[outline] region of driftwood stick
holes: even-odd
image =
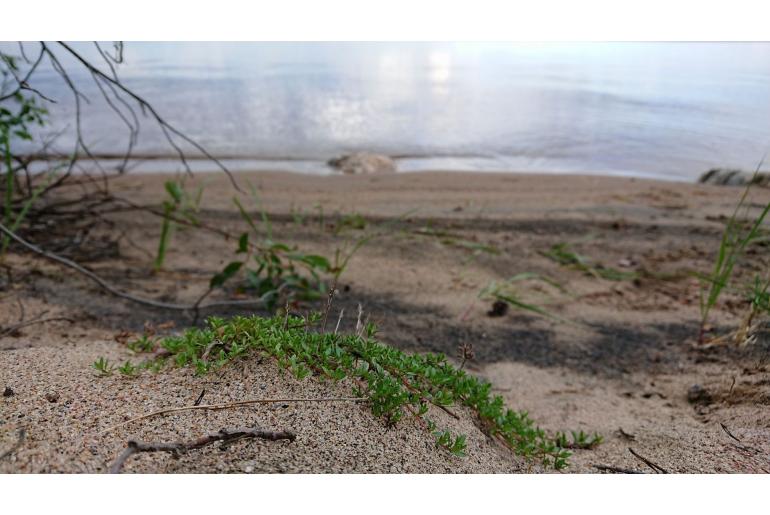
[[[110,432],[115,429],[129,424],[138,421],[165,414],[184,411],[199,410],[216,410],[236,408],[257,404],[264,404],[284,402],[365,402],[367,398],[347,397],[331,397],[329,398],[298,398],[276,399],[251,399],[218,404],[196,405],[168,408],[149,413],[120,423],[110,427],[97,434],[100,435]]]
[[[669,472],[665,469],[661,467],[644,457],[640,455],[631,448],[629,447],[628,449],[631,454],[640,460],[652,469],[656,473],[668,474]]]
[[[132,455],[143,452],[169,452],[176,458],[182,453],[209,445],[218,441],[231,441],[246,438],[259,438],[272,441],[283,440],[295,441],[296,437],[294,433],[287,431],[266,431],[255,428],[240,428],[236,429],[224,429],[189,442],[153,443],[148,443],[132,440],[128,441],[126,449],[118,457],[109,469],[108,473],[115,474],[120,473],[125,463]]]
[[[596,465],[591,465],[598,470],[605,472],[617,473],[624,474],[642,474],[642,472],[636,470],[617,467],[605,465]]]

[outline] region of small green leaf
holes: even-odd
[[[214,288],[221,287],[222,285],[239,271],[243,264],[243,262],[236,261],[228,264],[223,270],[223,271],[213,276],[210,282],[210,288]]]
[[[244,253],[248,251],[248,233],[244,233],[239,237],[238,248],[237,253]]]
[[[174,181],[165,181],[165,189],[177,204],[182,202],[183,192],[178,183]]]
[[[331,265],[327,258],[319,255],[308,255],[295,254],[288,256],[289,258],[306,264],[312,268],[315,268],[327,271],[331,269]]]

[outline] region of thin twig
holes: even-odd
[[[127,442],[127,447],[119,456],[107,471],[112,474],[120,473],[125,463],[132,455],[143,452],[169,452],[175,457],[190,450],[198,449],[218,441],[231,441],[246,438],[259,438],[273,441],[282,440],[294,441],[297,436],[291,431],[267,431],[256,428],[238,428],[233,430],[224,429],[189,442],[155,443],[148,443],[131,440]]]
[[[68,317],[58,316],[60,317],[38,318],[40,317],[25,322],[16,324],[12,326],[6,328],[0,331],[0,337],[12,334],[19,329],[36,324],[42,323],[46,323],[56,321],[65,321],[71,324],[75,323],[75,321]]]
[[[113,208],[110,212],[115,213],[130,210],[128,209],[143,211],[160,218],[169,220],[177,224],[197,229],[201,229],[211,233],[219,235],[225,238],[225,240],[238,240],[238,235],[227,231],[218,226],[207,224],[199,219],[193,222],[182,217],[176,216],[158,210],[150,206],[138,204],[128,199],[119,196],[111,195],[109,200],[119,203],[125,204],[128,208],[121,209]],[[255,243],[250,240],[247,244],[250,249],[261,252],[267,250],[267,248]]]
[[[644,457],[640,455],[631,448],[629,447],[628,449],[630,453],[640,460],[652,469],[657,473],[669,474],[669,472],[665,469],[661,467]]]
[[[356,324],[355,331],[356,336],[360,338],[362,336],[364,328],[364,324],[362,323],[363,309],[360,302],[358,305],[358,311]]]
[[[344,309],[345,308],[341,309],[338,319],[334,332],[335,336],[337,334],[344,314]]]
[[[231,306],[245,306],[264,305],[267,295],[273,295],[275,292],[269,292],[264,296],[253,300],[231,301],[221,301],[198,305],[177,304],[167,303],[141,297],[119,290],[91,271],[66,258],[42,249],[20,237],[0,222],[0,231],[29,250],[39,255],[75,270],[93,281],[112,295],[137,303],[168,310],[192,311]]]
[[[636,470],[604,465],[591,465],[598,470],[603,471],[615,473],[628,474],[642,474],[642,472]]]
[[[228,177],[236,190],[242,191],[240,187],[229,169],[216,158],[207,151],[198,143],[180,131],[161,117],[151,104],[119,81],[105,73],[101,70],[92,64],[66,43],[59,41],[58,44],[68,52],[93,74],[99,77],[108,83],[112,84],[139,104],[142,110],[147,110],[156,121],[170,145],[175,149],[185,169],[191,174],[191,171],[184,152],[174,140],[172,134],[178,137],[192,146],[217,165]]]
[[[357,397],[330,397],[328,398],[306,398],[266,399],[251,399],[218,404],[198,405],[168,408],[149,413],[120,423],[101,431],[98,435],[102,435],[115,429],[129,424],[138,421],[165,414],[193,410],[217,410],[235,408],[257,404],[265,404],[285,402],[364,402],[368,399]]]
[[[719,422],[722,429],[730,438],[734,440],[739,443],[731,443],[740,450],[752,453],[757,453],[762,452],[755,448],[745,445],[729,430],[725,424]]]
[[[225,350],[226,353],[229,350],[225,343],[218,339],[214,339],[206,348],[201,356],[201,360],[207,363],[210,354],[213,349],[218,346],[222,346]]]
[[[206,392],[205,388],[204,390],[203,388],[201,392],[199,395],[193,405],[194,406],[199,406],[201,403],[203,399]]]
[[[627,440],[632,441],[636,440],[636,436],[623,430],[620,426],[617,431],[618,434],[623,438]]]
[[[325,308],[324,313],[321,330],[321,333],[325,333],[328,317],[332,304],[337,285],[336,278],[335,278],[333,283],[329,291]]]
[[[14,71],[8,66],[9,70],[17,83],[17,87],[9,93],[0,97],[0,102],[12,98],[22,90],[31,90],[47,100],[49,100],[37,91],[29,87],[28,81],[40,64],[45,54],[42,45],[38,56],[35,61],[27,71],[24,77],[18,77]]]
[[[736,441],[740,443],[741,442],[737,437],[732,434],[726,426],[726,425],[720,422],[721,423],[719,423],[724,432],[731,438]]]

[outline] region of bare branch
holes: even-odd
[[[213,302],[196,306],[192,305],[167,303],[137,296],[120,290],[111,285],[94,273],[84,268],[78,264],[66,258],[44,250],[25,240],[9,229],[0,222],[0,231],[8,236],[13,240],[29,250],[50,260],[68,267],[87,277],[111,294],[117,297],[141,304],[162,309],[185,311],[193,311],[232,306],[248,306],[263,305],[274,292],[270,292],[259,298],[251,300]]]
[[[614,473],[627,474],[641,474],[643,473],[636,470],[617,467],[604,465],[593,465],[594,468],[601,471]]]
[[[119,117],[127,127],[129,131],[128,145],[121,164],[118,167],[118,171],[122,173],[124,170],[130,158],[138,136],[138,121],[136,127],[128,120],[124,114],[112,101],[104,89],[99,78],[95,73],[90,73],[94,81],[108,105]],[[116,97],[121,101],[120,97]]]
[[[22,90],[28,90],[37,94],[47,100],[55,103],[54,101],[44,96],[43,94],[29,86],[28,81],[41,62],[45,54],[44,46],[41,42],[41,48],[38,56],[23,78],[19,78],[9,66],[9,71],[13,76],[17,83],[17,87],[8,94],[0,97],[0,102],[11,98],[18,94]]]
[[[667,470],[659,466],[653,462],[639,454],[630,447],[628,449],[630,453],[644,463],[649,467],[656,473],[668,474]]]
[[[171,136],[172,134],[178,137],[192,146],[217,165],[223,171],[227,174],[232,184],[238,191],[242,191],[229,169],[215,157],[208,152],[198,143],[191,138],[180,131],[170,124],[162,117],[158,113],[150,103],[117,80],[104,73],[103,71],[93,65],[72,48],[64,42],[60,41],[57,43],[68,52],[90,71],[107,81],[111,83],[134,100],[145,110],[149,112],[159,125],[170,145],[174,148],[188,173],[192,173],[185,155],[185,154]]]
[[[258,404],[265,404],[295,402],[366,402],[367,398],[351,397],[329,397],[325,398],[282,398],[250,399],[218,404],[214,404],[202,405],[202,404],[170,408],[163,409],[130,419],[110,427],[98,433],[98,435],[102,435],[120,427],[142,420],[162,415],[184,411],[201,410],[214,411],[218,410],[238,408]]]
[[[297,436],[291,431],[267,431],[256,428],[239,428],[230,430],[224,429],[189,442],[155,443],[148,443],[131,440],[127,442],[127,448],[115,461],[109,469],[109,473],[114,474],[120,473],[125,463],[132,455],[143,452],[168,452],[177,458],[180,454],[191,450],[198,449],[219,441],[232,441],[247,438],[258,438],[272,441],[285,440],[294,441]]]
[[[13,333],[21,328],[36,324],[52,322],[57,321],[66,321],[71,324],[75,322],[70,318],[61,316],[45,318],[42,318],[42,315],[37,316],[37,317],[25,322],[21,322],[14,325],[6,328],[0,331],[0,337]]]

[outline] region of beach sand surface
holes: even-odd
[[[593,450],[575,450],[567,472],[599,472],[597,465],[652,472],[629,448],[670,472],[770,472],[770,384],[768,335],[760,333],[752,345],[698,345],[699,283],[694,272],[710,272],[724,225],[743,189],[614,177],[428,172],[371,176],[318,176],[268,172],[236,174],[240,194],[224,174],[198,174],[186,181],[190,190],[204,184],[200,220],[236,235],[249,230],[231,199],[236,195],[258,223],[263,211],[269,218],[273,239],[328,257],[372,236],[351,258],[339,282],[329,319],[344,311],[340,331],[353,331],[358,305],[379,327],[381,341],[410,352],[441,352],[455,359],[458,346],[471,343],[476,357],[465,368],[490,382],[511,408],[525,410],[547,432],[580,430],[603,435],[604,442]],[[114,338],[124,331],[141,334],[145,324],[170,326],[165,332],[179,331],[193,322],[188,314],[153,309],[112,297],[81,275],[33,255],[13,252],[7,257],[13,280],[0,283],[0,327],[9,327],[36,316],[68,318],[26,326],[0,338],[0,389],[8,387],[14,394],[0,398],[0,454],[14,446],[21,428],[26,434],[18,449],[0,460],[0,472],[103,472],[131,438],[163,442],[194,438],[224,428],[251,426],[297,432],[295,443],[242,440],[223,449],[215,445],[174,458],[164,453],[143,454],[128,461],[125,472],[539,472],[483,435],[470,413],[458,408],[459,421],[438,410],[434,417],[449,429],[469,435],[467,457],[457,458],[435,447],[433,436],[411,419],[389,430],[360,403],[285,402],[212,412],[185,412],[136,422],[104,433],[105,429],[148,411],[193,403],[203,389],[208,403],[252,398],[350,397],[352,385],[322,383],[311,377],[298,381],[271,361],[249,358],[202,377],[184,368],[136,377],[96,377],[91,364],[102,355],[116,363],[138,358]],[[120,288],[145,297],[191,303],[207,289],[210,277],[235,257],[236,241],[211,232],[176,227],[163,271],[151,270],[162,221],[148,212],[120,208],[103,214],[115,227],[102,223],[86,234],[80,247],[62,251]],[[167,197],[162,185],[169,175],[128,175],[113,180],[110,192],[138,204],[156,207]],[[551,281],[516,281],[509,291],[563,320],[513,308],[497,317],[482,290],[522,273],[537,274]],[[716,333],[738,326],[748,307],[737,290],[719,300],[710,325]],[[622,271],[622,280],[609,280],[560,264],[544,255],[560,244],[586,259],[594,267]],[[736,279],[740,285],[770,267],[767,246],[751,246]],[[749,216],[770,200],[768,188],[751,192]],[[242,297],[233,286],[212,294],[211,301]],[[696,384],[708,394],[690,402],[688,393]],[[208,314],[227,315],[254,311],[232,309]]]

